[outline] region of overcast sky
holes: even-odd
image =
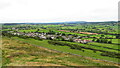
[[[120,0],[0,0],[0,22],[3,23],[9,23],[30,22],[54,22],[71,21],[117,21],[118,19],[118,1]]]

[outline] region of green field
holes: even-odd
[[[16,38],[19,39],[17,40],[15,40],[5,37],[3,37],[3,48],[4,46],[3,53],[3,66],[19,66],[17,65],[22,66],[39,66],[37,65],[46,66],[106,66],[113,65],[114,67],[114,64],[112,63],[105,62],[93,60],[94,59],[86,58],[82,57],[68,54],[64,53],[62,53],[54,51],[44,48],[32,46],[33,45],[22,42],[23,41],[29,42],[28,41],[28,39],[26,40],[20,38]],[[49,45],[47,42],[47,40],[41,41],[35,40],[33,39],[29,39],[29,41],[33,41],[34,40],[34,42],[31,42],[35,44],[37,41],[37,44],[44,44],[47,48],[47,46],[51,48],[53,47],[54,48],[58,49],[58,47],[54,47],[53,45]],[[59,51],[60,50],[61,50],[60,48],[62,48],[68,51],[68,48],[69,47],[59,47]],[[73,52],[74,51],[70,50],[69,51]],[[10,55],[5,55],[8,54]],[[20,40],[19,42],[18,40],[19,40]]]
[[[117,63],[120,63],[120,48],[119,50],[120,41],[119,43],[120,37],[119,28],[119,23],[115,22],[107,21],[109,22],[87,22],[83,23],[75,22],[71,23],[67,22],[61,23],[17,23],[12,23],[8,24],[8,23],[2,25],[2,30],[1,30],[3,38],[3,43],[2,45],[6,46],[3,54],[5,54],[4,56],[6,57],[5,64],[6,65],[13,65],[14,63],[19,66],[19,62],[22,65],[27,62],[29,62],[28,63],[32,61],[31,65],[37,65],[37,63],[41,65],[44,64],[49,66],[52,63],[54,67],[54,65],[59,66],[59,65],[68,66],[82,65],[85,66],[90,65],[101,66],[106,65],[110,66],[110,64],[113,64],[113,66],[120,65]],[[68,54],[73,57],[71,57],[67,58],[63,56],[67,56],[66,55],[58,57],[52,57],[52,59],[46,58],[43,57],[47,56],[51,56],[58,55],[58,53],[61,54]],[[28,53],[34,54],[32,53],[35,51],[37,52],[42,51],[38,49],[41,48],[43,48],[44,52],[43,50],[42,53],[35,54],[35,55],[42,54],[38,56],[33,56]],[[44,50],[50,51],[48,50],[57,52],[57,54],[52,52],[52,54],[49,53]],[[17,64],[13,61],[11,60],[15,60],[20,60]],[[10,55],[13,55],[14,58],[13,59],[10,57],[11,58],[6,58],[10,56]],[[25,56],[26,58],[22,59],[21,59],[17,57],[21,57]],[[31,57],[31,60],[27,59],[28,58],[26,57]],[[25,59],[26,59],[22,64],[20,62],[24,60]],[[77,55],[78,58],[75,58],[75,55]],[[24,54],[22,53],[21,52],[22,49],[22,52],[26,52]],[[23,54],[22,56],[18,55],[18,54]],[[39,48],[33,48],[37,46]],[[32,48],[30,47],[29,46],[29,45],[33,47]],[[17,52],[19,52],[16,56],[16,54]],[[14,52],[15,54],[15,57],[14,57]],[[38,59],[34,58],[37,57]],[[77,60],[81,59],[80,60],[80,61]],[[60,60],[59,61],[59,62],[56,61]],[[31,50],[32,52],[29,51]],[[9,53],[12,52],[13,52],[13,53]],[[80,57],[82,56],[83,58]],[[32,62],[34,61],[35,63]],[[44,63],[39,63],[42,62]],[[71,62],[70,64],[68,63]],[[20,49],[19,47],[20,45]],[[47,65],[46,63],[47,61]]]
[[[83,49],[86,51],[84,52],[78,50],[70,49],[69,47],[65,46],[56,46],[48,44],[48,40],[38,41],[40,40],[30,39],[24,39],[16,37],[13,37],[13,39],[24,41],[24,42],[29,43],[31,44],[40,46],[45,47],[51,49],[52,49],[64,52],[76,54],[88,57],[91,57],[97,59],[107,60],[111,61],[118,62],[118,59],[114,58],[107,57],[101,56],[100,55],[101,52],[97,52],[95,53],[91,50]],[[82,44],[80,45],[84,46],[86,45]],[[107,50],[106,48],[105,50]],[[69,41],[69,43],[70,43],[70,42]],[[76,43],[75,42],[75,44],[76,44]],[[77,42],[77,44],[78,44],[78,43]],[[88,45],[87,44],[87,46],[88,46]],[[112,50],[111,49],[111,51],[112,51]],[[117,51],[116,50],[116,52],[117,52]]]

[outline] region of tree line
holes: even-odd
[[[93,50],[93,51],[95,54],[97,50],[98,51],[103,52],[99,55],[104,56],[115,58],[119,58],[120,60],[120,53],[112,52],[98,49],[88,47],[82,46],[75,44],[66,43],[58,41],[49,41],[47,42],[54,45],[67,46],[68,46],[72,49],[80,50],[84,52],[85,50],[82,49],[86,49]]]

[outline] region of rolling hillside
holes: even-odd
[[[3,66],[118,66],[118,65],[113,63],[100,61],[98,60],[94,60],[90,58],[86,58],[82,57],[69,54],[65,53],[62,53],[48,49],[47,48],[37,47],[27,43],[20,41],[17,40],[16,42],[16,40],[5,37],[4,36],[2,41],[3,47]]]

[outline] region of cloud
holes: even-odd
[[[10,3],[2,2],[0,2],[0,9],[3,9],[7,7],[10,7],[12,5]]]
[[[48,22],[65,21],[102,21],[117,20],[117,16],[118,0],[86,0],[0,0],[0,22]]]

